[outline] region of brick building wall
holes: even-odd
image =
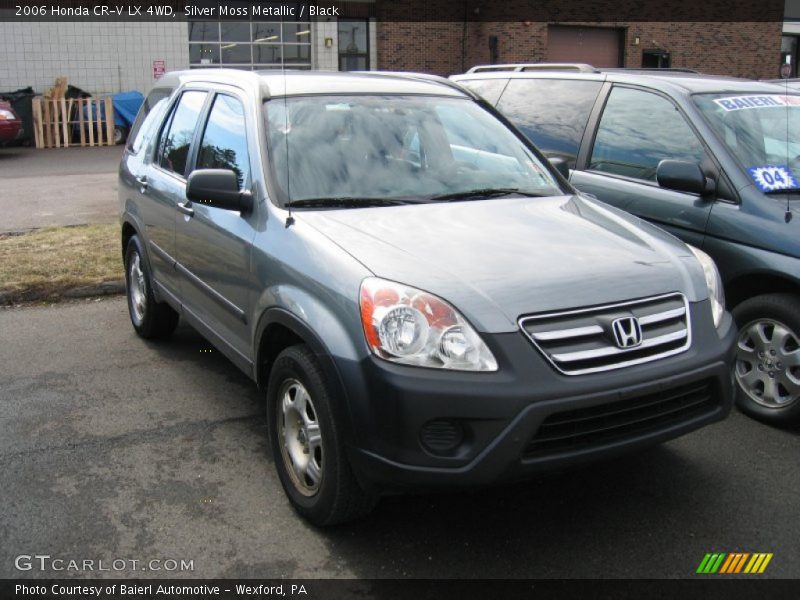
[[[377,22],[377,44],[378,68],[382,70],[397,71],[416,71],[442,75],[462,72],[462,24],[453,22]]]
[[[445,22],[384,22],[379,24],[377,35],[378,65],[380,69],[418,71],[444,75],[462,72],[473,65],[490,63],[489,36],[498,36],[499,62],[546,62],[548,23],[520,22],[473,23]],[[591,25],[623,28],[624,67],[642,67],[642,50],[656,48],[670,52],[672,67],[692,68],[706,73],[759,79],[778,77],[782,22],[714,22],[710,23],[678,22],[634,22],[630,23],[595,23]],[[639,37],[639,45],[634,45],[635,37]]]

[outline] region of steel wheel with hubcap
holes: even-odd
[[[281,410],[276,412],[278,421],[277,426],[280,441],[282,445],[281,454],[285,465],[297,490],[305,496],[311,496],[317,493],[323,476],[323,441],[313,402],[305,387],[296,379],[287,379],[282,386],[279,395],[281,399]]]
[[[138,236],[134,234],[127,243],[124,261],[128,306],[132,324],[138,335],[144,338],[161,338],[169,336],[178,324],[179,316],[168,304],[158,302],[153,294],[152,283],[149,267]]]
[[[273,362],[269,375],[267,394],[267,419],[274,462],[282,485],[294,509],[313,524],[320,526],[331,525],[353,520],[371,511],[377,501],[377,495],[362,488],[352,472],[345,448],[344,434],[335,386],[315,355],[304,343],[285,348]]]
[[[779,424],[788,424],[800,417],[800,300],[790,294],[774,294],[749,299],[736,307],[733,312],[740,328],[737,346],[734,373],[739,388],[737,403],[742,410],[753,416]]]
[[[130,287],[131,305],[133,316],[140,324],[144,320],[146,307],[146,297],[147,291],[144,273],[141,267],[141,260],[137,251],[130,262],[129,275],[128,279]]]

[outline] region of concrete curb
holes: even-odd
[[[91,285],[79,286],[61,289],[56,288],[23,290],[0,292],[0,305],[11,305],[45,300],[52,301],[57,301],[61,298],[67,298],[71,299],[122,294],[125,292],[125,281],[121,279]]]
[[[81,286],[68,289],[59,294],[69,298],[78,298],[96,296],[120,294],[125,292],[125,280],[123,280],[105,282],[95,285]]]

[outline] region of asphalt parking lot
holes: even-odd
[[[117,172],[123,146],[105,147],[75,147],[56,149],[40,149],[17,147],[0,148],[0,215],[0,233],[26,230],[40,227],[94,223],[117,223],[119,218],[116,200]]]
[[[581,470],[547,476],[528,483],[465,493],[388,498],[362,523],[316,531],[294,515],[279,486],[264,433],[263,404],[254,386],[192,330],[182,325],[170,341],[151,345],[134,336],[123,298],[0,311],[0,577],[53,577],[64,573],[16,570],[16,556],[40,553],[68,560],[191,560],[195,570],[169,573],[170,577],[400,577],[429,578],[692,577],[705,552],[773,552],[774,557],[763,577],[800,577],[800,522],[797,511],[800,488],[800,434],[761,425],[735,412],[726,421],[644,453]],[[152,577],[165,572],[121,570],[83,576]]]

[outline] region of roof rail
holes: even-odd
[[[700,72],[696,70],[688,68],[658,68],[636,67],[619,67],[617,68],[604,68],[603,71],[624,72],[649,72],[656,73],[660,72],[673,73],[681,73],[700,74]]]
[[[459,84],[451,80],[437,75],[424,73],[395,71],[351,71],[351,73],[356,73],[369,76],[386,77],[437,83],[458,91],[474,99],[479,99],[480,97],[475,91]]]
[[[573,71],[589,73],[599,73],[600,71],[591,65],[583,63],[516,63],[514,64],[504,64],[482,65],[475,66],[469,69],[467,73],[491,72],[496,71],[513,71],[517,72],[528,71],[546,70],[565,71]]]

